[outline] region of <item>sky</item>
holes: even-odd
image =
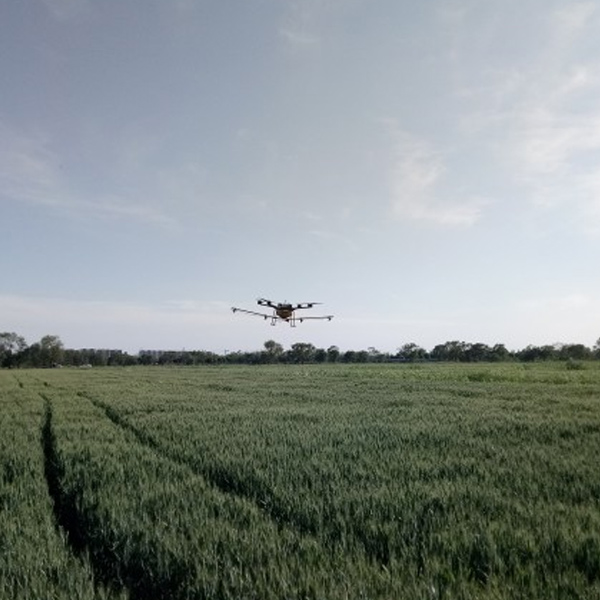
[[[56,334],[68,348],[197,349],[225,352],[261,349],[270,338],[288,348],[295,342],[357,350],[371,348],[391,353],[409,341],[427,349],[450,340],[506,345],[511,351],[531,344],[580,343],[593,347],[600,331],[600,2],[563,0],[8,0],[0,4],[0,331],[17,332],[30,344]],[[334,320],[306,322],[295,328],[231,311],[232,306],[258,311],[258,296],[278,302],[323,302],[305,314],[334,314]]]

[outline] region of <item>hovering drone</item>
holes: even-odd
[[[308,309],[320,303],[316,302],[309,302],[294,304],[286,303],[275,303],[264,298],[260,298],[256,301],[258,305],[272,308],[273,312],[271,315],[259,312],[247,310],[242,308],[232,307],[233,312],[240,312],[264,318],[265,320],[270,319],[273,326],[280,320],[290,324],[291,327],[295,327],[298,320],[301,324],[305,320],[326,320],[331,321],[334,315],[318,316],[306,316],[296,317],[295,311],[299,309]]]

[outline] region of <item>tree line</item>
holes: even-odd
[[[465,362],[491,362],[514,361],[528,362],[548,360],[580,361],[591,360],[600,360],[600,337],[592,348],[579,344],[529,345],[522,350],[510,351],[502,344],[489,345],[482,343],[472,343],[461,341],[449,341],[437,345],[429,351],[412,342],[403,344],[395,353],[381,352],[373,347],[363,350],[341,350],[335,345],[326,348],[317,348],[312,343],[295,342],[288,350],[273,340],[266,341],[262,350],[217,353],[201,350],[141,350],[135,355],[116,349],[67,349],[58,335],[46,335],[38,342],[28,345],[23,337],[13,332],[0,333],[0,368],[43,368],[63,366],[84,367],[109,366],[158,365],[254,364],[293,363],[369,363],[442,361]]]

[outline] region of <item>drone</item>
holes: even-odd
[[[296,327],[296,320],[301,323],[305,320],[326,320],[331,321],[334,315],[316,316],[296,316],[295,311],[301,309],[309,309],[320,303],[318,302],[308,302],[293,304],[285,302],[283,303],[275,303],[270,300],[264,298],[260,298],[256,300],[258,305],[273,308],[273,314],[269,314],[253,311],[235,307],[231,307],[234,313],[239,312],[261,317],[266,320],[270,319],[270,324],[274,326],[279,321],[283,321],[287,323],[292,327]]]

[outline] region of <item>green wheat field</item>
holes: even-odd
[[[0,372],[0,598],[5,599],[396,599],[569,599],[600,598],[600,362],[531,364],[435,364],[299,365],[17,370]]]

